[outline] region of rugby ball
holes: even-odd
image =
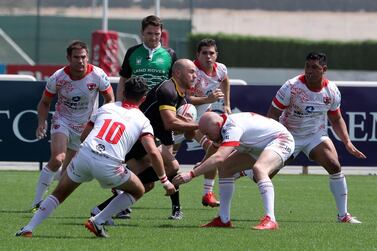
[[[197,111],[194,105],[190,104],[184,104],[177,109],[176,114],[179,115],[186,117],[191,117],[193,121],[196,121],[197,117]]]

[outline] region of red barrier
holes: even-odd
[[[98,30],[92,33],[92,63],[97,66],[101,68],[110,76],[118,76],[119,69],[118,54],[118,33],[114,31],[106,31]]]
[[[6,74],[30,75],[34,76],[37,80],[46,80],[57,70],[65,66],[63,65],[37,65],[33,66],[27,65],[7,65],[6,68]]]

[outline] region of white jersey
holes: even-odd
[[[213,70],[213,75],[211,76],[207,75],[200,65],[196,59],[194,62],[197,68],[196,72],[197,76],[193,92],[195,96],[200,97],[209,96],[214,90],[218,89],[220,85],[227,77],[227,69],[225,65],[221,63],[215,62]],[[198,119],[206,111],[211,108],[211,104],[204,104],[196,106],[198,113]]]
[[[283,135],[291,135],[288,131],[283,125],[278,122],[274,120],[255,113],[249,112],[242,112],[228,115],[224,114],[220,115],[224,118],[224,123],[221,129],[222,141],[221,146],[242,146],[248,148],[253,148],[261,144],[264,145],[270,141],[277,138],[281,137]]]
[[[287,128],[293,135],[302,136],[313,134],[320,132],[324,135],[327,135],[327,112],[337,112],[340,107],[341,95],[336,85],[327,79],[323,80],[322,87],[320,90],[316,91],[309,90],[306,84],[305,77],[304,75],[300,75],[287,81],[278,91],[272,102],[272,105],[283,112],[280,118],[280,122],[287,127]]]
[[[153,129],[150,122],[140,110],[138,107],[126,103],[117,102],[115,103],[108,103],[99,108],[96,113],[94,113],[90,121],[95,124],[94,125],[93,129],[82,144],[81,147],[85,149],[115,160],[123,161],[125,156],[139,138],[147,134],[153,135]]]
[[[112,90],[110,83],[106,74],[103,70],[98,67],[89,64],[87,70],[86,74],[81,80],[72,80],[70,76],[70,67],[68,66],[58,70],[50,77],[46,84],[45,95],[52,97],[57,94],[58,96],[57,102],[55,106],[55,112],[53,117],[53,121],[62,121],[78,133],[81,133],[89,119],[93,111],[97,109],[98,105],[97,98],[99,91],[103,92],[107,92]]]

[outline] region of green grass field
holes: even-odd
[[[179,222],[166,219],[170,213],[170,199],[163,196],[163,189],[158,183],[154,190],[147,194],[133,206],[132,220],[116,220],[116,226],[107,228],[111,238],[105,239],[96,238],[82,226],[93,206],[110,195],[110,191],[102,189],[96,181],[84,184],[69,198],[44,222],[34,230],[33,238],[15,238],[14,233],[27,222],[33,214],[24,212],[29,207],[34,195],[34,189],[38,172],[1,171],[0,208],[0,218],[2,225],[0,229],[0,250],[168,250],[377,250],[377,223],[375,216],[377,211],[376,194],[377,176],[347,176],[349,191],[349,211],[364,223],[360,225],[340,224],[336,222],[336,214],[335,203],[329,190],[327,176],[278,175],[274,180],[276,199],[275,212],[281,228],[277,231],[256,231],[251,229],[263,214],[261,201],[256,185],[244,177],[237,181],[235,194],[232,205],[232,219],[235,229],[202,229],[198,225],[206,223],[217,215],[217,209],[206,208],[201,205],[202,178],[198,178],[192,182],[181,187],[181,201],[185,218]]]

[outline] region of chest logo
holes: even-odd
[[[89,91],[92,91],[96,88],[96,84],[94,83],[89,83],[88,82],[87,87]]]
[[[331,99],[330,97],[329,97],[323,97],[323,100],[324,104],[328,105],[329,103],[330,105]]]

